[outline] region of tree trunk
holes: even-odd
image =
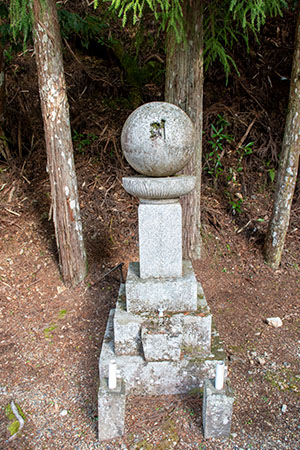
[[[165,96],[166,101],[175,104],[184,110],[189,116],[194,124],[196,132],[195,152],[192,158],[184,170],[184,174],[195,175],[197,178],[196,189],[191,193],[183,198],[183,254],[185,258],[196,259],[200,257],[201,247],[200,220],[200,210],[202,155],[202,127],[203,105],[203,30],[202,26],[203,18],[202,2],[199,0],[185,0],[182,5],[186,32],[186,42],[177,43],[173,32],[169,32],[167,38],[167,50]]]
[[[290,218],[291,207],[297,178],[297,174],[299,162],[300,144],[300,136],[299,132],[300,128],[300,11],[299,9],[296,33],[290,89],[288,110],[282,146],[280,167],[279,168],[273,208],[272,215],[269,224],[264,246],[264,253],[266,261],[274,268],[278,268],[280,262]]]
[[[73,286],[82,281],[86,274],[86,255],[84,247],[76,178],[69,115],[69,111],[63,65],[61,39],[57,15],[55,0],[33,0],[34,20],[34,46],[38,73],[39,89],[45,136],[47,155],[47,168],[50,178],[53,216],[60,266],[64,282]]]
[[[4,54],[4,50],[2,45],[0,42],[0,153],[7,161],[11,158],[11,154],[8,145],[6,136],[4,131],[5,119],[6,102],[5,79],[5,69]]]

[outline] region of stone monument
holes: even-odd
[[[103,417],[103,399],[110,393],[103,380],[107,379],[109,365],[112,360],[116,361],[119,373],[119,386],[125,385],[126,393],[152,395],[185,393],[195,388],[203,388],[205,379],[213,379],[217,363],[224,361],[225,355],[216,331],[212,329],[212,319],[201,284],[197,282],[191,262],[182,260],[182,213],[179,198],[193,190],[196,182],[195,176],[174,175],[186,165],[194,150],[194,127],[188,116],[177,106],[162,102],[154,102],[142,105],[130,115],[123,128],[121,139],[122,149],[127,160],[140,175],[123,178],[123,186],[126,191],[140,199],[138,211],[139,231],[139,262],[130,262],[126,283],[121,285],[115,309],[111,310],[102,347],[99,364],[101,384],[99,392],[99,416]],[[99,439],[109,439],[103,431],[105,424],[99,420]],[[116,437],[123,433],[116,425],[110,437]],[[115,389],[110,398],[118,398]],[[108,422],[115,420],[113,415],[107,418]]]

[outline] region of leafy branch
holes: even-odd
[[[265,22],[268,16],[272,16],[281,15],[284,8],[288,7],[287,0],[204,0],[203,24],[204,40],[204,61],[206,70],[212,64],[219,60],[223,66],[227,79],[233,67],[238,72],[236,64],[230,54],[233,45],[242,40],[249,51],[249,35],[253,34],[256,39],[261,27]],[[102,0],[102,2],[111,2],[111,9],[117,12],[122,21],[124,27],[127,22],[130,13],[132,16],[133,25],[142,18],[146,7],[153,12],[155,18],[159,23],[162,29],[168,32],[172,29],[175,33],[178,42],[184,40],[185,34],[185,30],[184,19],[182,11],[182,5],[185,0]]]

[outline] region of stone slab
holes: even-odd
[[[151,312],[156,312],[161,309],[172,312],[197,311],[197,281],[193,270],[192,265],[189,261],[183,261],[183,276],[180,278],[163,278],[159,279],[155,278],[141,279],[139,275],[139,263],[130,263],[129,265],[126,283],[126,299],[127,311],[132,313]]]
[[[123,310],[119,302],[117,302],[116,309],[114,317],[114,348],[116,355],[137,355],[141,354],[141,325],[143,320],[140,316],[131,314]]]
[[[186,347],[201,349],[202,352],[210,352],[211,338],[211,334],[212,318],[211,314],[203,316],[199,315],[188,315],[183,317],[183,340],[182,345]]]
[[[139,253],[140,259],[139,263],[140,279],[146,279],[152,277],[156,278],[173,277],[182,277],[182,212],[180,204],[178,200],[176,203],[163,204],[149,203],[145,204],[141,203],[138,208],[139,238]]]
[[[144,354],[146,360],[179,360],[181,352],[198,355],[201,354],[204,356],[210,352],[211,336],[211,329],[212,323],[210,311],[203,293],[202,286],[198,283],[197,311],[183,314],[181,313],[170,313],[166,314],[162,317],[159,316],[158,312],[133,314],[126,311],[125,284],[121,284],[114,314],[113,323],[113,329],[109,332],[114,335],[114,350],[117,355],[140,355]]]
[[[110,336],[110,338],[105,339],[103,343],[99,363],[100,378],[108,377],[108,369],[109,363],[112,359],[116,360],[118,369],[126,384],[126,389],[127,393],[138,395],[163,395],[183,393],[189,392],[191,389],[203,387],[205,379],[214,377],[217,363],[226,360],[226,356],[224,351],[218,341],[218,335],[214,332],[214,340],[211,353],[205,356],[201,355],[187,353],[181,355],[180,361],[151,361],[147,362],[142,356],[122,356],[115,355],[114,350],[112,326],[114,313],[108,317],[112,324],[107,323],[107,331],[106,336]]]
[[[221,438],[228,437],[230,434],[232,414],[234,398],[232,390],[228,382],[226,382],[223,390],[216,390],[214,386],[214,379],[205,380],[203,399],[203,425],[204,437],[205,439],[214,438]]]
[[[108,389],[108,378],[100,378],[100,385],[98,393],[98,437],[99,441],[104,441],[120,437],[124,434],[125,414],[125,404],[126,400],[125,385],[124,381],[118,378],[117,381],[117,385],[115,389]]]
[[[162,320],[162,323],[151,326],[147,322],[142,325],[141,337],[144,356],[146,361],[164,361],[168,360],[173,361],[179,361],[181,354],[182,337],[182,333],[178,333],[174,334],[167,329]]]

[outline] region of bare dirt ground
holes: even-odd
[[[223,449],[283,449],[296,450],[300,447],[299,404],[300,384],[299,362],[300,350],[300,320],[299,301],[300,287],[298,210],[300,204],[295,204],[282,266],[275,272],[264,263],[261,256],[260,239],[265,229],[270,207],[268,193],[257,192],[245,208],[252,219],[250,224],[240,225],[226,210],[212,189],[203,187],[203,258],[194,264],[197,277],[202,284],[229,359],[229,372],[235,398],[231,437],[227,440],[204,441],[201,426],[201,394],[150,399],[128,398],[126,418],[126,433],[123,439],[103,444],[97,443],[97,410],[98,360],[109,309],[114,306],[121,278],[120,269],[109,271],[124,262],[123,275],[129,261],[137,258],[136,202],[130,198],[121,187],[119,176],[114,173],[98,178],[92,175],[93,183],[89,183],[89,174],[95,174],[95,168],[89,160],[82,158],[78,168],[82,213],[90,265],[89,275],[85,283],[75,289],[66,288],[62,283],[58,269],[51,223],[47,218],[49,207],[49,186],[46,173],[26,181],[2,165],[0,184],[1,225],[0,264],[1,345],[0,406],[1,410],[0,447],[10,449],[161,449]],[[25,425],[19,436],[9,442],[9,419],[5,414],[5,409],[12,399],[20,406],[25,416]],[[284,325],[277,329],[266,325],[266,317],[280,316]],[[265,218],[265,222],[256,222],[260,218]],[[253,231],[253,223],[260,229]]]

